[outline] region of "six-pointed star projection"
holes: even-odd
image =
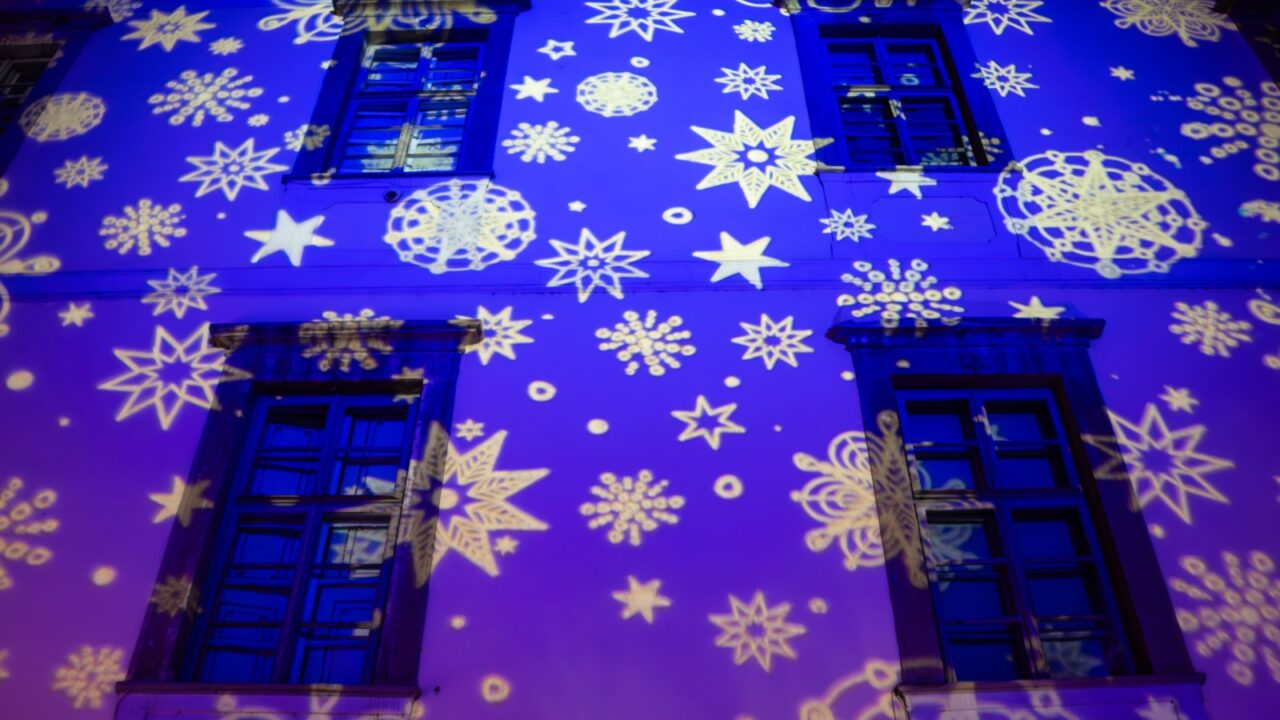
[[[741,112],[735,110],[732,133],[692,126],[692,130],[711,144],[710,148],[678,154],[677,159],[713,166],[713,170],[696,185],[699,190],[737,182],[751,208],[755,208],[770,186],[807,201],[812,200],[798,179],[800,175],[813,174],[817,165],[810,157],[815,151],[814,141],[792,139],[796,118],[792,115],[767,128],[762,128]]]
[[[638,614],[649,624],[654,623],[654,611],[659,608],[666,608],[672,605],[671,599],[658,593],[662,582],[658,578],[642,583],[634,576],[628,576],[628,589],[612,593],[612,597],[623,605],[621,612],[622,619],[626,620]]]
[[[713,450],[719,450],[723,434],[741,434],[746,432],[745,428],[731,421],[729,417],[738,407],[736,402],[713,408],[704,395],[697,395],[694,410],[678,410],[670,412],[672,416],[686,424],[677,439],[681,442],[700,437],[705,440]],[[705,422],[709,420],[713,422],[709,427]]]
[[[508,434],[505,430],[497,431],[466,453],[460,452],[452,443],[442,426],[432,423],[426,457],[411,468],[411,490],[418,498],[418,507],[412,511],[407,532],[402,535],[402,541],[411,542],[417,585],[421,587],[450,550],[455,551],[491,576],[499,574],[490,533],[497,531],[540,531],[548,529],[548,524],[520,510],[511,503],[510,497],[546,477],[550,469],[498,470],[496,466]]]

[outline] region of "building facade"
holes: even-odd
[[[0,12],[0,716],[15,718],[409,719],[1146,718],[1266,717],[1280,699],[1280,453],[1273,438],[1280,385],[1280,102],[1264,3],[1178,0],[31,0]]]

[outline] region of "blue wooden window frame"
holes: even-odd
[[[1107,567],[1077,471],[1059,404],[1048,388],[987,388],[899,390],[898,402],[915,506],[920,525],[939,636],[949,682],[1078,677],[1050,646],[1069,652],[1071,643],[1096,645],[1097,653],[1085,654],[1090,678],[1131,674],[1132,664]],[[1072,551],[1067,555],[1038,555],[1025,543],[1036,523],[1060,523]],[[1091,611],[1049,615],[1036,605],[1049,600],[1045,590],[1057,582],[1078,588]],[[1037,417],[1039,437],[1004,438],[993,415]],[[1052,482],[1040,485],[1015,485],[1010,479],[1020,477],[1013,467],[1033,460]],[[998,647],[1009,650],[1007,668],[970,664]],[[954,421],[960,436],[940,442],[938,421]],[[927,471],[930,464],[966,475],[941,482]],[[963,549],[966,543],[984,549],[976,554]],[[979,535],[983,542],[969,543]]]
[[[316,683],[369,684],[374,678],[394,556],[418,405],[415,395],[361,394],[357,383],[341,395],[261,391],[255,398],[248,438],[220,523],[211,568],[201,594],[206,608],[197,621],[184,675],[194,683]],[[342,486],[324,492],[254,493],[251,484],[265,460],[293,467],[308,460],[315,468],[313,482],[320,484],[355,465],[380,465],[395,485],[382,494],[337,492]],[[271,448],[265,441],[272,416],[318,412],[325,420],[316,445]],[[351,433],[351,417],[395,417],[402,424],[397,438],[373,448],[356,446],[339,436]],[[293,559],[279,563],[236,562],[238,542],[253,535],[292,539]],[[353,557],[351,562],[335,562],[317,551],[334,548],[334,530],[347,528],[345,554],[357,539],[352,532],[385,529],[378,559]],[[308,609],[320,605],[324,590],[343,587],[372,589],[365,602],[334,603],[334,611],[359,613],[362,618],[343,622],[307,620]],[[357,672],[315,670],[307,666],[307,648],[362,650],[364,657]],[[236,619],[235,592],[252,594],[255,590],[280,597],[279,613],[274,621]],[[237,674],[223,673],[210,662],[213,653],[241,654]],[[228,631],[229,642],[214,640],[218,630]],[[258,654],[261,663],[255,667],[243,657]],[[239,608],[241,614],[255,609],[250,605]]]
[[[933,170],[976,170],[997,165],[986,148],[1000,145],[1002,154],[1009,155],[1007,142],[987,88],[962,69],[977,65],[961,15],[962,9],[958,4],[953,7],[867,9],[871,23],[851,23],[844,15],[805,10],[792,16],[803,73],[803,80],[813,137],[832,140],[816,150],[820,170],[838,172],[870,171],[901,167],[925,166]],[[832,47],[861,43],[872,47],[876,67],[891,70],[893,45],[912,44],[931,47],[936,64],[930,70],[940,83],[934,88],[891,82],[898,76],[888,71],[878,81],[850,89],[847,77],[839,78],[840,58],[832,54]],[[855,104],[860,99],[870,108],[879,104],[885,129],[907,139],[898,153],[878,159],[862,157],[846,138],[846,121],[859,119],[842,112],[841,104]],[[959,143],[944,153],[914,150],[910,142],[910,114],[893,113],[892,106],[918,104],[929,101],[946,107],[959,131]]]

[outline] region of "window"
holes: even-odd
[[[906,391],[899,393],[904,442],[928,564],[930,584],[949,677],[953,681],[1112,676],[1129,672],[1127,654],[1104,564],[1055,399],[1046,388]]]
[[[452,171],[458,169],[464,143],[486,142],[468,131],[469,120],[473,114],[480,81],[484,46],[482,42],[371,42],[365,47],[361,67],[347,115],[340,154],[336,164],[339,173],[374,173]]]
[[[15,123],[24,104],[41,76],[54,60],[61,47],[61,42],[52,41],[29,44],[0,44],[0,134]]]
[[[823,40],[829,56],[832,101],[838,106],[849,165],[871,167],[906,165],[978,165],[986,162],[979,145],[970,141],[973,134],[951,60],[940,37],[927,30],[916,30],[898,37],[864,36],[841,33]]]
[[[394,395],[283,395],[259,397],[250,436],[220,527],[213,567],[201,597],[206,598],[189,671],[191,680],[208,683],[249,682],[366,684],[371,680],[384,610],[408,462],[409,435],[416,403],[397,402]]]

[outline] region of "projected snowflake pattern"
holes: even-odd
[[[357,314],[328,311],[322,313],[322,318],[300,325],[298,339],[307,346],[302,353],[303,358],[319,357],[317,364],[322,373],[336,368],[343,373],[351,372],[353,364],[366,371],[378,367],[378,355],[386,355],[394,350],[386,334],[402,327],[403,321],[384,316],[377,316],[372,309],[364,308]]]
[[[1258,176],[1271,181],[1280,181],[1280,86],[1270,80],[1261,81],[1257,94],[1244,87],[1244,82],[1236,77],[1227,75],[1220,85],[1209,83],[1195,84],[1196,95],[1186,98],[1187,107],[1214,118],[1209,122],[1185,122],[1180,129],[1183,135],[1192,139],[1216,142],[1207,155],[1200,156],[1201,163],[1208,164],[1229,158],[1252,147],[1254,160],[1253,170]]]
[[[54,170],[55,182],[63,185],[68,189],[75,187],[87,188],[91,182],[102,180],[106,170],[110,167],[99,157],[91,158],[86,155],[74,161],[68,160],[60,167]]]
[[[734,338],[730,341],[747,347],[742,359],[760,358],[764,362],[766,369],[772,370],[779,361],[794,367],[798,367],[797,354],[813,352],[813,348],[804,344],[802,340],[814,333],[810,330],[798,330],[793,328],[794,318],[789,316],[779,321],[774,321],[766,314],[761,314],[760,324],[755,325],[745,322],[738,323],[747,335]]]
[[[1204,355],[1230,357],[1231,351],[1245,342],[1252,342],[1251,323],[1245,320],[1236,320],[1228,313],[1220,309],[1217,303],[1211,300],[1199,305],[1190,305],[1184,302],[1177,302],[1171,315],[1177,322],[1170,325],[1169,329],[1184,345],[1196,345]]]
[[[1031,73],[1018,72],[1014,64],[1002,66],[993,60],[988,62],[985,66],[977,63],[978,72],[971,77],[981,78],[986,88],[995,90],[1003,98],[1011,93],[1025,98],[1025,90],[1040,87],[1030,82]]]
[[[798,657],[790,644],[791,639],[806,632],[805,626],[787,621],[791,608],[790,602],[769,606],[762,591],[757,590],[749,602],[744,602],[733,595],[729,595],[730,614],[709,614],[709,621],[722,630],[714,641],[715,646],[734,650],[734,664],[739,665],[753,659],[768,673],[772,667],[772,660],[775,655],[794,660]]]
[[[635,375],[643,366],[650,376],[658,377],[666,374],[669,369],[678,369],[683,366],[678,357],[692,356],[696,351],[695,346],[683,342],[693,336],[690,331],[676,329],[683,325],[683,318],[674,315],[661,323],[657,323],[657,311],[649,310],[642,319],[640,313],[633,311],[624,312],[624,321],[615,324],[613,328],[599,328],[594,335],[603,342],[598,345],[601,351],[617,351],[614,356],[626,365],[624,369],[627,375]]]
[[[185,237],[188,231],[180,225],[186,216],[182,212],[181,204],[173,203],[167,206],[162,206],[147,198],[143,198],[134,206],[124,206],[121,216],[109,215],[103,218],[98,234],[107,239],[104,244],[105,249],[117,251],[121,255],[126,255],[136,247],[139,257],[152,254],[153,245],[168,249],[172,239]]]
[[[156,93],[149,97],[148,103],[153,106],[152,113],[156,115],[172,113],[168,118],[169,125],[182,125],[190,118],[192,127],[199,127],[208,116],[219,122],[228,122],[235,119],[229,109],[246,110],[250,108],[249,99],[262,96],[263,88],[244,86],[253,81],[253,75],[237,76],[239,72],[236,68],[228,68],[217,74],[210,72],[201,74],[194,70],[183,71],[177,80],[168,81],[165,85],[167,92]]]
[[[722,67],[723,76],[714,81],[724,85],[722,92],[726,94],[737,92],[743,100],[753,97],[768,99],[768,92],[783,89],[775,83],[782,76],[767,73],[764,65],[752,69],[745,63],[740,63],[737,69]]]
[[[884,328],[896,328],[903,324],[904,319],[911,319],[914,327],[923,327],[938,321],[945,325],[957,324],[964,308],[954,303],[962,297],[962,290],[953,286],[943,286],[937,277],[928,273],[929,264],[919,258],[908,261],[905,271],[899,259],[888,259],[887,270],[877,269],[871,261],[855,261],[852,266],[857,273],[846,273],[841,276],[842,281],[853,285],[860,291],[853,295],[843,294],[836,299],[839,306],[850,307],[852,316],[859,319],[876,314]]]
[[[398,204],[391,212],[384,241],[395,248],[402,262],[418,265],[436,274],[452,271],[480,270],[495,263],[513,259],[535,239],[535,213],[519,192],[486,180],[466,180],[452,179],[414,192]]]
[[[765,42],[770,41],[776,28],[772,23],[747,20],[732,27],[739,39],[749,42]]]
[[[870,457],[867,449],[868,435],[861,431],[850,431],[837,436],[830,442],[827,461],[802,453],[795,453],[793,461],[798,470],[819,475],[789,495],[820,526],[805,533],[805,544],[813,553],[821,553],[837,542],[844,557],[844,565],[847,570],[884,565],[885,557],[877,511]]]
[[[1234,23],[1224,14],[1213,11],[1214,0],[1103,0],[1102,6],[1119,17],[1115,21],[1116,26],[1125,29],[1136,28],[1145,34],[1160,37],[1175,35],[1188,47],[1197,47],[1197,40],[1215,42],[1219,40],[1223,29],[1235,30]]]
[[[656,479],[650,470],[640,469],[635,478],[606,472],[601,474],[599,484],[592,486],[589,492],[598,499],[583,503],[579,509],[580,514],[589,519],[588,526],[592,530],[607,527],[607,539],[614,544],[626,543],[639,547],[645,534],[657,530],[661,524],[674,525],[680,520],[676,512],[685,506],[685,500],[682,496],[665,494],[670,481]]]
[[[526,163],[535,161],[540,164],[544,164],[548,158],[558,161],[563,161],[567,159],[566,153],[572,153],[581,138],[575,135],[570,135],[571,129],[567,127],[562,127],[555,121],[550,121],[544,124],[519,123],[517,129],[511,131],[512,138],[502,140],[502,146],[508,149],[508,154],[518,154],[521,160]]]
[[[210,283],[216,276],[215,272],[200,276],[198,267],[194,266],[182,274],[175,269],[169,269],[166,279],[160,280],[148,280],[147,284],[154,290],[142,298],[142,303],[154,305],[153,316],[157,316],[170,311],[180,320],[189,309],[208,310],[205,297],[221,292],[220,288],[213,287]]]
[[[209,156],[189,156],[185,160],[198,168],[178,178],[180,182],[200,182],[194,197],[198,198],[215,191],[221,191],[229,201],[234,201],[242,189],[247,187],[264,191],[268,189],[264,177],[268,174],[289,170],[285,165],[269,162],[281,148],[270,148],[260,151],[255,150],[255,140],[251,138],[233,149],[216,140],[213,154]]]
[[[587,111],[607,117],[631,116],[649,109],[658,101],[657,87],[645,77],[629,72],[607,72],[587,77],[576,88],[576,99]]]
[[[487,365],[494,355],[500,355],[512,360],[516,360],[515,345],[532,343],[533,339],[524,335],[520,331],[532,324],[533,320],[517,320],[512,317],[513,308],[508,306],[495,313],[491,313],[483,306],[479,306],[475,318],[468,318],[464,316],[458,316],[459,320],[479,320],[481,325],[481,341],[465,346],[465,352],[478,354],[482,365]]]
[[[820,223],[824,226],[823,234],[834,234],[836,241],[848,239],[857,242],[862,239],[872,239],[871,231],[877,228],[868,221],[868,215],[855,215],[852,209],[837,211],[832,209],[829,218],[820,219]]]
[[[1007,29],[1012,28],[1028,34],[1033,34],[1030,22],[1052,22],[1048,18],[1033,11],[1044,4],[1043,0],[971,0],[963,20],[966,25],[971,24],[986,23],[996,35],[1001,35]]]
[[[1050,260],[1090,268],[1107,278],[1118,278],[1124,274],[1166,272],[1180,259],[1195,257],[1201,249],[1203,232],[1208,227],[1183,192],[1146,166],[1095,151],[1068,153],[1052,151],[1027,158],[1001,173],[995,192],[1008,229],[1040,247]]]
[[[75,93],[57,93],[43,97],[31,103],[20,115],[18,124],[29,138],[37,142],[61,141],[85,134],[101,123],[107,108],[101,98],[88,93]]]
[[[755,208],[767,190],[773,187],[806,201],[812,200],[798,179],[799,175],[815,173],[817,163],[809,157],[816,151],[813,141],[792,139],[796,117],[790,116],[767,128],[762,128],[736,109],[732,133],[691,126],[693,131],[711,144],[710,148],[678,154],[676,159],[713,166],[713,170],[698,183],[696,189],[701,190],[727,184],[738,184],[751,208]]]
[[[5,561],[33,566],[41,566],[53,557],[52,550],[38,541],[36,537],[55,531],[59,526],[59,521],[48,516],[48,510],[58,501],[54,490],[44,489],[28,499],[22,497],[25,484],[20,478],[13,477],[8,480],[0,494],[0,591],[7,590],[13,587],[14,581],[5,566]]]
[[[549,242],[557,253],[556,257],[537,260],[534,264],[556,270],[556,274],[547,284],[549,288],[570,284],[576,286],[579,303],[586,302],[596,288],[603,290],[616,299],[623,299],[621,278],[645,278],[649,275],[631,264],[650,255],[649,251],[623,250],[624,233],[620,232],[603,240],[598,239],[585,227],[576,246],[553,238]]]
[[[585,2],[587,7],[597,10],[600,14],[586,20],[586,24],[606,24],[610,26],[608,38],[615,38],[632,31],[646,41],[653,41],[655,31],[659,30],[680,33],[684,32],[674,21],[693,16],[692,12],[675,9],[678,0],[610,0],[606,2]]]
[[[1275,576],[1275,561],[1265,553],[1256,550],[1249,553],[1246,562],[1234,553],[1223,551],[1220,572],[1211,570],[1205,561],[1195,556],[1182,557],[1178,565],[1192,578],[1173,577],[1169,584],[1176,593],[1177,617],[1180,626],[1193,642],[1195,652],[1205,658],[1225,656],[1228,675],[1242,686],[1254,685],[1260,670],[1265,669],[1275,683],[1280,684],[1280,579]],[[1193,602],[1190,609],[1183,607],[1182,596]]]
[[[64,664],[56,669],[52,689],[67,695],[75,709],[88,708],[97,709],[102,707],[104,696],[113,695],[115,683],[126,678],[121,664],[123,649],[106,646],[95,648],[84,644],[77,653],[70,654]]]

